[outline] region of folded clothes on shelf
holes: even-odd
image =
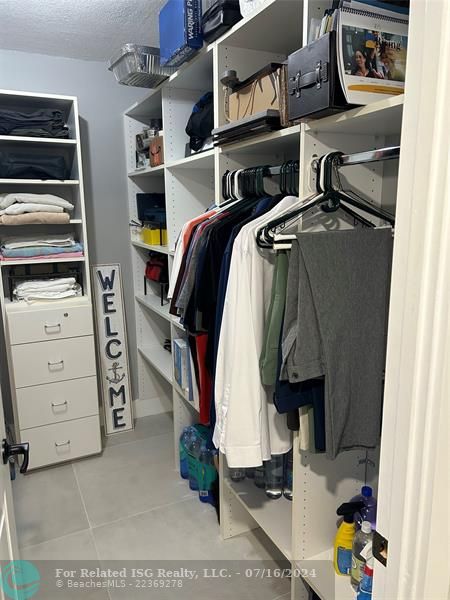
[[[5,210],[12,206],[17,204],[26,205],[31,204],[35,205],[39,204],[48,206],[50,205],[60,207],[67,211],[71,211],[75,208],[70,202],[63,198],[52,194],[45,194],[31,193],[16,192],[12,193],[6,193],[0,194],[0,211]]]
[[[30,212],[32,213],[18,214],[3,214],[0,218],[0,225],[9,226],[15,226],[35,224],[66,224],[70,222],[70,216],[68,213],[38,212]]]
[[[44,137],[69,138],[69,130],[66,126],[64,113],[62,111],[53,109],[43,109],[30,112],[23,112],[15,110],[5,109],[0,109],[0,135],[6,135],[36,137]]]
[[[73,251],[69,252],[61,253],[45,255],[40,255],[16,257],[6,257],[0,254],[0,260],[4,262],[13,261],[26,261],[31,259],[37,261],[41,259],[61,259],[84,258],[84,252],[80,251]]]
[[[84,248],[82,243],[76,242],[73,235],[65,233],[60,235],[47,235],[45,238],[36,236],[10,237],[3,238],[0,245],[1,259],[6,260],[52,258],[69,258],[82,257]]]
[[[4,237],[1,241],[1,249],[13,249],[33,247],[74,247],[76,243],[72,234],[65,233],[58,235],[46,235],[46,237],[29,236],[15,237]]]
[[[2,247],[1,251],[3,258],[12,258],[16,259],[18,258],[51,257],[63,255],[71,255],[75,253],[80,253],[81,257],[83,254],[83,246],[81,243],[77,243],[72,246],[39,246],[9,249]]]
[[[17,285],[13,291],[13,295],[17,301],[23,300],[29,303],[33,301],[52,300],[56,300],[81,295],[81,287],[76,281],[75,277],[59,277],[61,278],[38,280],[31,280],[23,282]]]
[[[52,213],[63,213],[64,209],[62,207],[51,205],[28,203],[22,204],[14,204],[5,209],[0,210],[0,216],[5,215],[15,215],[29,213],[45,212]]]

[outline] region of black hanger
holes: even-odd
[[[302,206],[269,222],[257,232],[257,242],[258,246],[267,248],[273,246],[275,228],[284,228],[288,222],[294,219],[317,205],[321,205],[326,212],[333,212],[338,209],[342,208],[356,219],[365,224],[374,225],[372,223],[357,213],[354,212],[347,206],[340,203],[343,202],[388,222],[392,225],[396,224],[393,216],[378,208],[360,200],[353,198],[341,190],[336,190],[332,184],[332,179],[333,169],[336,163],[343,154],[340,152],[329,153],[323,162],[322,167],[324,170],[324,191],[312,197],[309,201],[305,201]]]

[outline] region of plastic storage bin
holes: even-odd
[[[147,88],[155,88],[171,75],[176,69],[169,67],[164,67],[160,65],[160,52],[158,48],[137,45],[129,43],[123,46],[119,52],[110,60],[109,66],[109,70],[113,72],[118,82],[123,85]]]
[[[141,232],[141,238],[144,243],[151,245],[167,245],[168,241],[167,230],[165,224],[157,223],[145,222]]]

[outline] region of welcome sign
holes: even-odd
[[[96,265],[92,267],[96,314],[99,354],[99,360],[101,369],[102,395],[105,420],[105,429],[106,435],[113,434],[133,429],[132,402],[130,390],[126,327],[123,306],[123,297],[120,264]]]

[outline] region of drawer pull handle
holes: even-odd
[[[58,407],[64,406],[68,404],[67,400],[64,401],[59,403],[52,402],[51,405],[53,408]]]
[[[59,442],[55,442],[55,447],[60,447],[70,445],[70,440],[66,440],[68,441],[57,443]]]
[[[49,368],[61,366],[59,367],[64,368],[64,360],[59,360],[61,361],[52,362],[48,361],[48,366]]]
[[[55,333],[57,333],[61,332],[61,323],[51,324],[45,323],[44,326],[45,331],[48,332],[51,330],[55,330],[56,329]]]

